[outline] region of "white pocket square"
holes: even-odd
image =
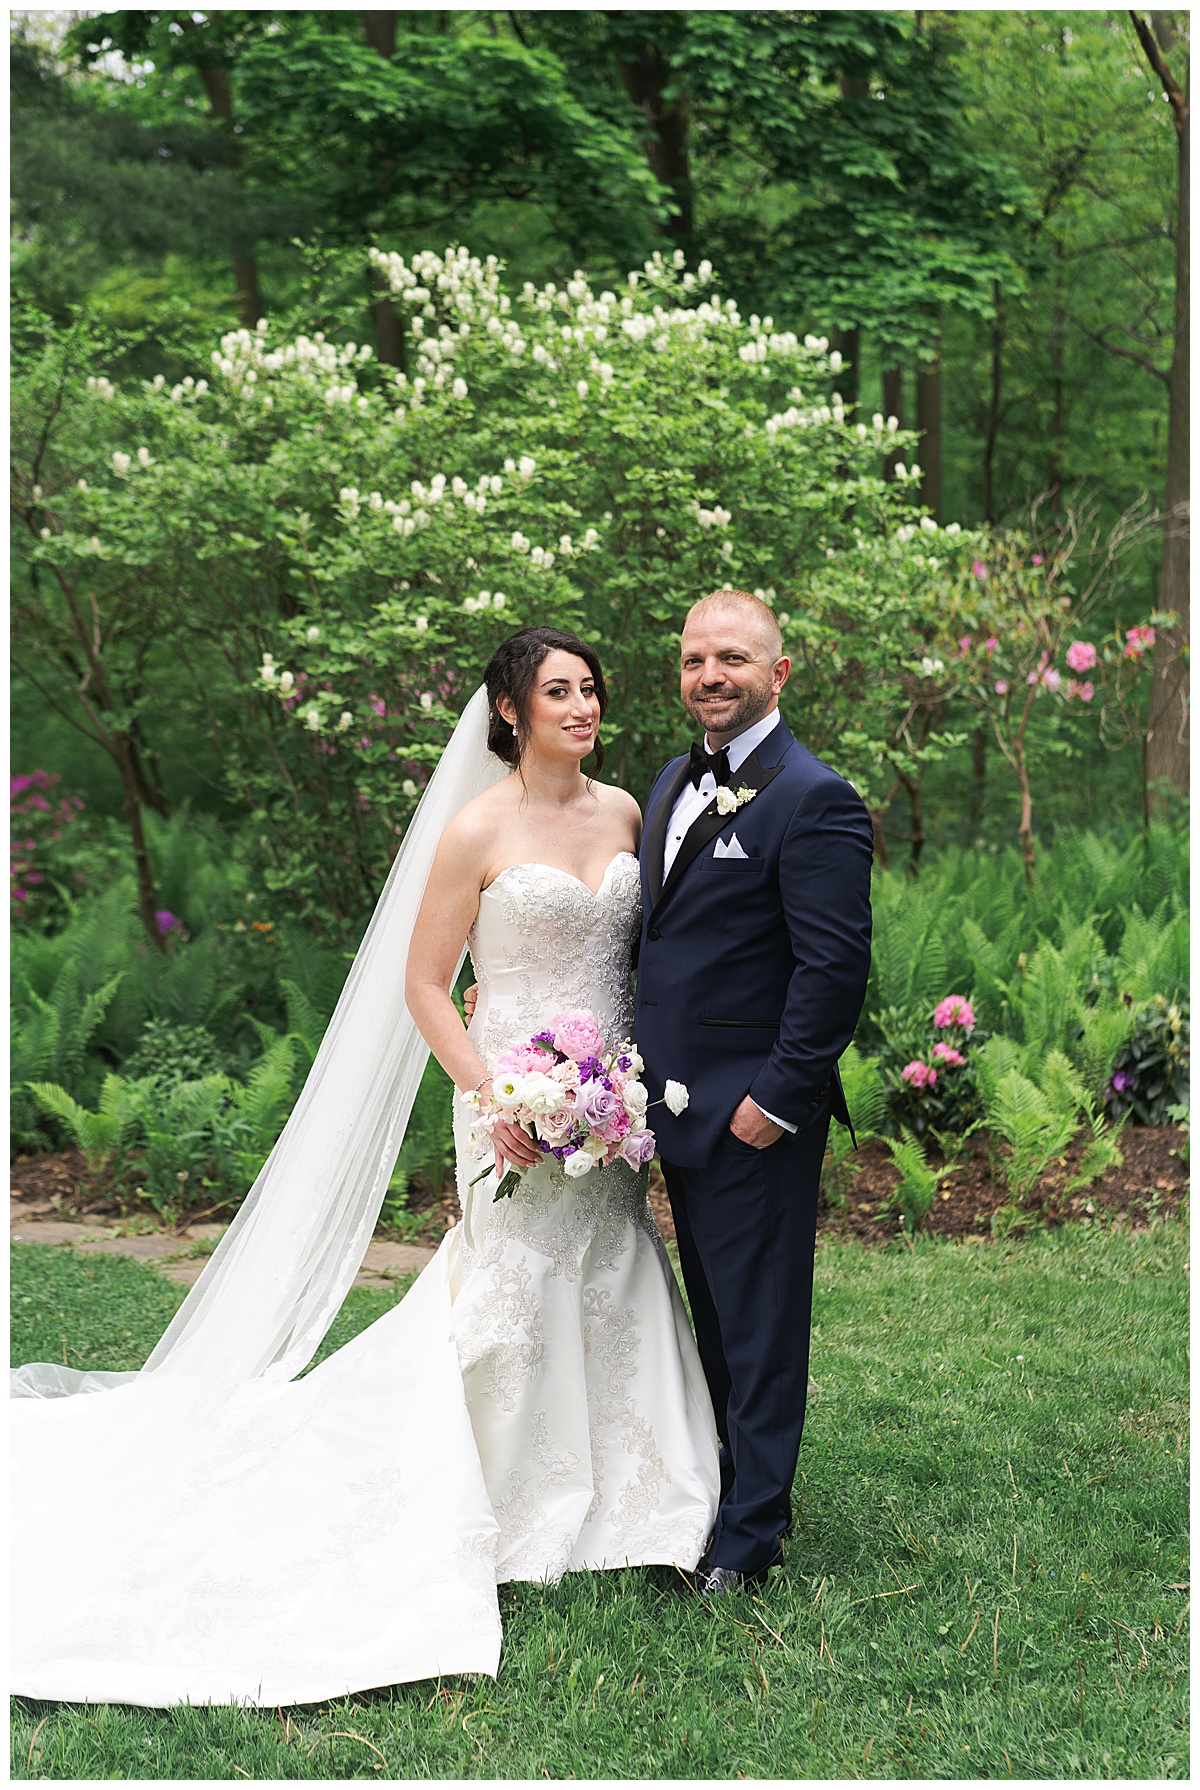
[[[745,859],[748,855],[741,846],[735,832],[727,842],[718,838],[714,847],[714,859]]]

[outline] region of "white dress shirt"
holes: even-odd
[[[712,771],[706,771],[697,789],[690,781],[686,782],[674,805],[668,827],[664,853],[663,880],[668,876],[686,833],[712,801],[716,793],[716,781]],[[727,746],[731,778],[761,742],[765,740],[781,719],[777,708],[733,739]],[[710,746],[706,737],[706,750]]]
[[[674,805],[669,821],[664,852],[663,881],[669,874],[676,856],[689,829],[711,803],[716,793],[716,781],[712,771],[706,771],[697,789],[690,781],[686,782]],[[776,709],[729,742],[727,749],[731,779],[761,742],[768,737],[780,720],[780,710]],[[797,1126],[761,1109],[766,1117],[786,1131],[795,1133]],[[710,745],[706,737],[706,749]]]

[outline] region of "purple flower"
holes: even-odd
[[[599,1131],[609,1123],[620,1109],[620,1103],[616,1095],[597,1078],[576,1091],[574,1102],[576,1113],[592,1128]]]
[[[623,1055],[617,1058],[617,1066],[623,1073],[629,1071],[631,1064],[631,1059],[627,1055]]]
[[[1118,1069],[1112,1074],[1111,1087],[1115,1093],[1124,1093],[1132,1084],[1132,1078],[1127,1071]]]
[[[156,910],[155,918],[160,934],[165,935],[180,926],[181,922],[175,915],[168,910]]]
[[[578,1064],[581,1082],[591,1079],[603,1077],[603,1064],[598,1057],[591,1055],[580,1060]]]
[[[533,1035],[530,1041],[531,1044],[551,1050],[555,1050],[553,1030],[544,1030]]]

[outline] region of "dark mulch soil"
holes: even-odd
[[[1182,1127],[1127,1127],[1120,1140],[1124,1161],[1088,1187],[1068,1197],[1063,1188],[1077,1168],[1083,1140],[1043,1174],[1026,1205],[1029,1222],[1056,1224],[1072,1219],[1135,1225],[1155,1214],[1175,1213],[1187,1197],[1188,1175],[1180,1155],[1187,1137]],[[870,1142],[850,1157],[844,1199],[820,1197],[819,1236],[874,1242],[892,1241],[900,1231],[898,1218],[879,1216],[900,1179],[882,1142]],[[930,1235],[961,1240],[990,1238],[992,1216],[1007,1203],[1007,1188],[991,1171],[988,1140],[978,1134],[969,1140],[961,1164],[945,1179],[924,1227]],[[10,1171],[11,1192],[27,1210],[60,1208],[65,1216],[83,1211],[117,1213],[118,1203],[89,1196],[82,1153],[71,1151],[15,1159]],[[458,1219],[458,1201],[451,1190],[435,1196],[431,1188],[412,1187],[409,1208],[421,1222],[415,1234],[406,1229],[403,1240],[434,1245]],[[665,1239],[674,1240],[674,1227],[664,1184],[656,1167],[651,1173],[649,1196],[654,1217]],[[126,1201],[126,1209],[152,1210],[144,1201]]]
[[[1085,1189],[1066,1197],[1064,1183],[1076,1172],[1083,1147],[1082,1139],[1042,1175],[1026,1205],[1029,1222],[1056,1224],[1072,1219],[1143,1224],[1151,1214],[1174,1213],[1188,1194],[1188,1172],[1179,1155],[1187,1139],[1182,1126],[1127,1127],[1120,1140],[1124,1161]],[[854,1237],[865,1243],[892,1241],[902,1228],[897,1217],[880,1217],[900,1178],[883,1143],[876,1141],[863,1144],[851,1158],[844,1199],[829,1198],[823,1189],[819,1207],[818,1236],[843,1240]],[[967,1144],[962,1163],[943,1182],[924,1228],[929,1235],[959,1240],[991,1238],[991,1218],[1009,1199],[1003,1180],[992,1176],[986,1139],[977,1133]],[[651,1175],[650,1202],[663,1237],[675,1238],[667,1192],[656,1169]]]

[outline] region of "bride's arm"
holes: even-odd
[[[487,1073],[466,1032],[450,993],[460,955],[477,912],[485,867],[482,831],[463,815],[449,826],[439,843],[410,943],[405,980],[405,1000],[410,1014],[438,1061],[462,1091],[471,1090]]]
[[[487,1071],[466,1031],[450,993],[458,961],[478,909],[480,890],[485,880],[491,836],[476,816],[463,812],[449,826],[440,841],[410,943],[405,982],[405,999],[408,1010],[435,1057],[461,1091],[472,1090],[487,1080]],[[541,1159],[525,1133],[511,1125],[500,1125],[493,1131],[499,1157],[525,1167]]]

